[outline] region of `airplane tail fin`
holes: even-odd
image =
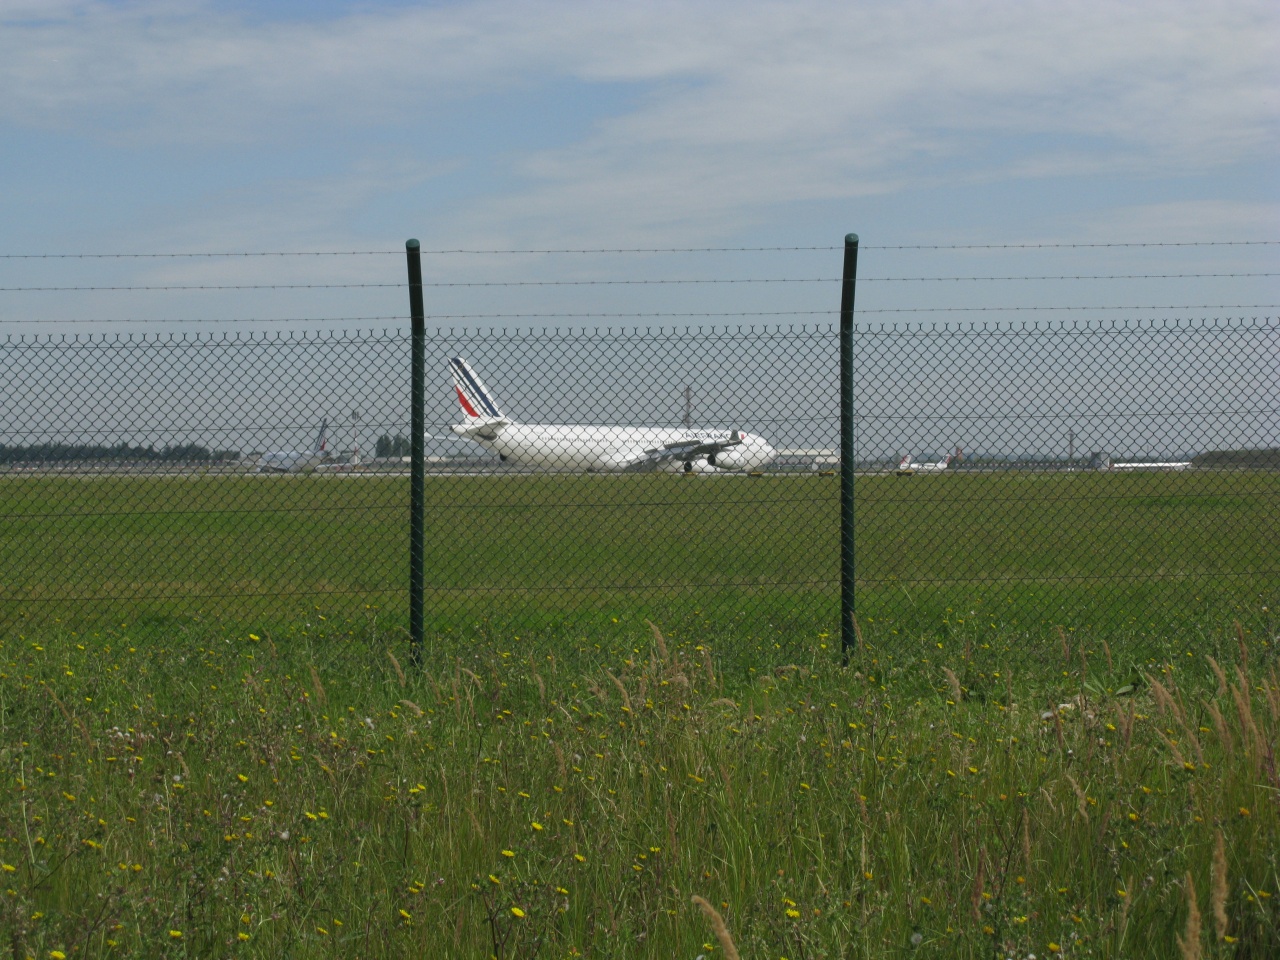
[[[315,444],[314,453],[320,454],[327,451],[327,418],[322,421],[321,428]]]
[[[468,421],[483,421],[506,420],[490,392],[467,362],[461,358],[452,358],[449,363],[457,396],[464,415]]]
[[[898,465],[898,469],[905,469],[909,467],[911,459],[911,455],[907,454],[902,457]]]

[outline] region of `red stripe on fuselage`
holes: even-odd
[[[464,412],[470,417],[478,419],[479,415],[467,400],[459,387],[455,386],[455,390]]]

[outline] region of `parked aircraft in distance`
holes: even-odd
[[[909,454],[904,456],[899,463],[895,473],[899,475],[911,475],[915,473],[931,473],[942,472],[948,469],[953,460],[958,461],[964,456],[961,448],[957,447],[954,453],[937,462],[927,462],[923,463],[913,462]]]
[[[1191,461],[1179,461],[1177,462],[1128,462],[1120,463],[1112,462],[1108,468],[1113,471],[1157,470],[1170,471],[1183,471],[1191,466]]]
[[[322,423],[314,448],[310,451],[281,451],[264,453],[257,463],[258,472],[300,473],[310,471],[331,459],[331,453],[327,447],[327,418]]]
[[[453,433],[496,453],[506,462],[547,468],[618,472],[663,471],[693,473],[750,472],[772,461],[778,454],[763,438],[740,430],[709,430],[620,426],[518,424],[502,412],[487,389],[464,358],[453,358],[449,366],[465,422],[451,427]]]

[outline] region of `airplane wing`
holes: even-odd
[[[687,462],[709,456],[742,443],[741,434],[735,430],[724,441],[678,441],[642,451],[638,454],[625,455],[619,459],[618,466],[627,471],[638,472],[658,469],[667,464],[678,461]]]

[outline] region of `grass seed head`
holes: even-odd
[[[697,905],[712,928],[727,960],[740,960],[740,956],[724,921],[718,911],[705,899],[697,895],[693,895],[692,902]]]
[[[1224,837],[1222,832],[1219,828],[1215,833],[1215,841],[1212,864],[1211,905],[1218,940],[1222,940],[1227,934],[1228,928],[1228,918],[1226,910],[1226,903],[1229,891],[1228,887]]]
[[[1188,906],[1188,911],[1185,934],[1177,937],[1182,960],[1201,960],[1201,920],[1197,898],[1191,873],[1186,874],[1186,885],[1185,889]]]

